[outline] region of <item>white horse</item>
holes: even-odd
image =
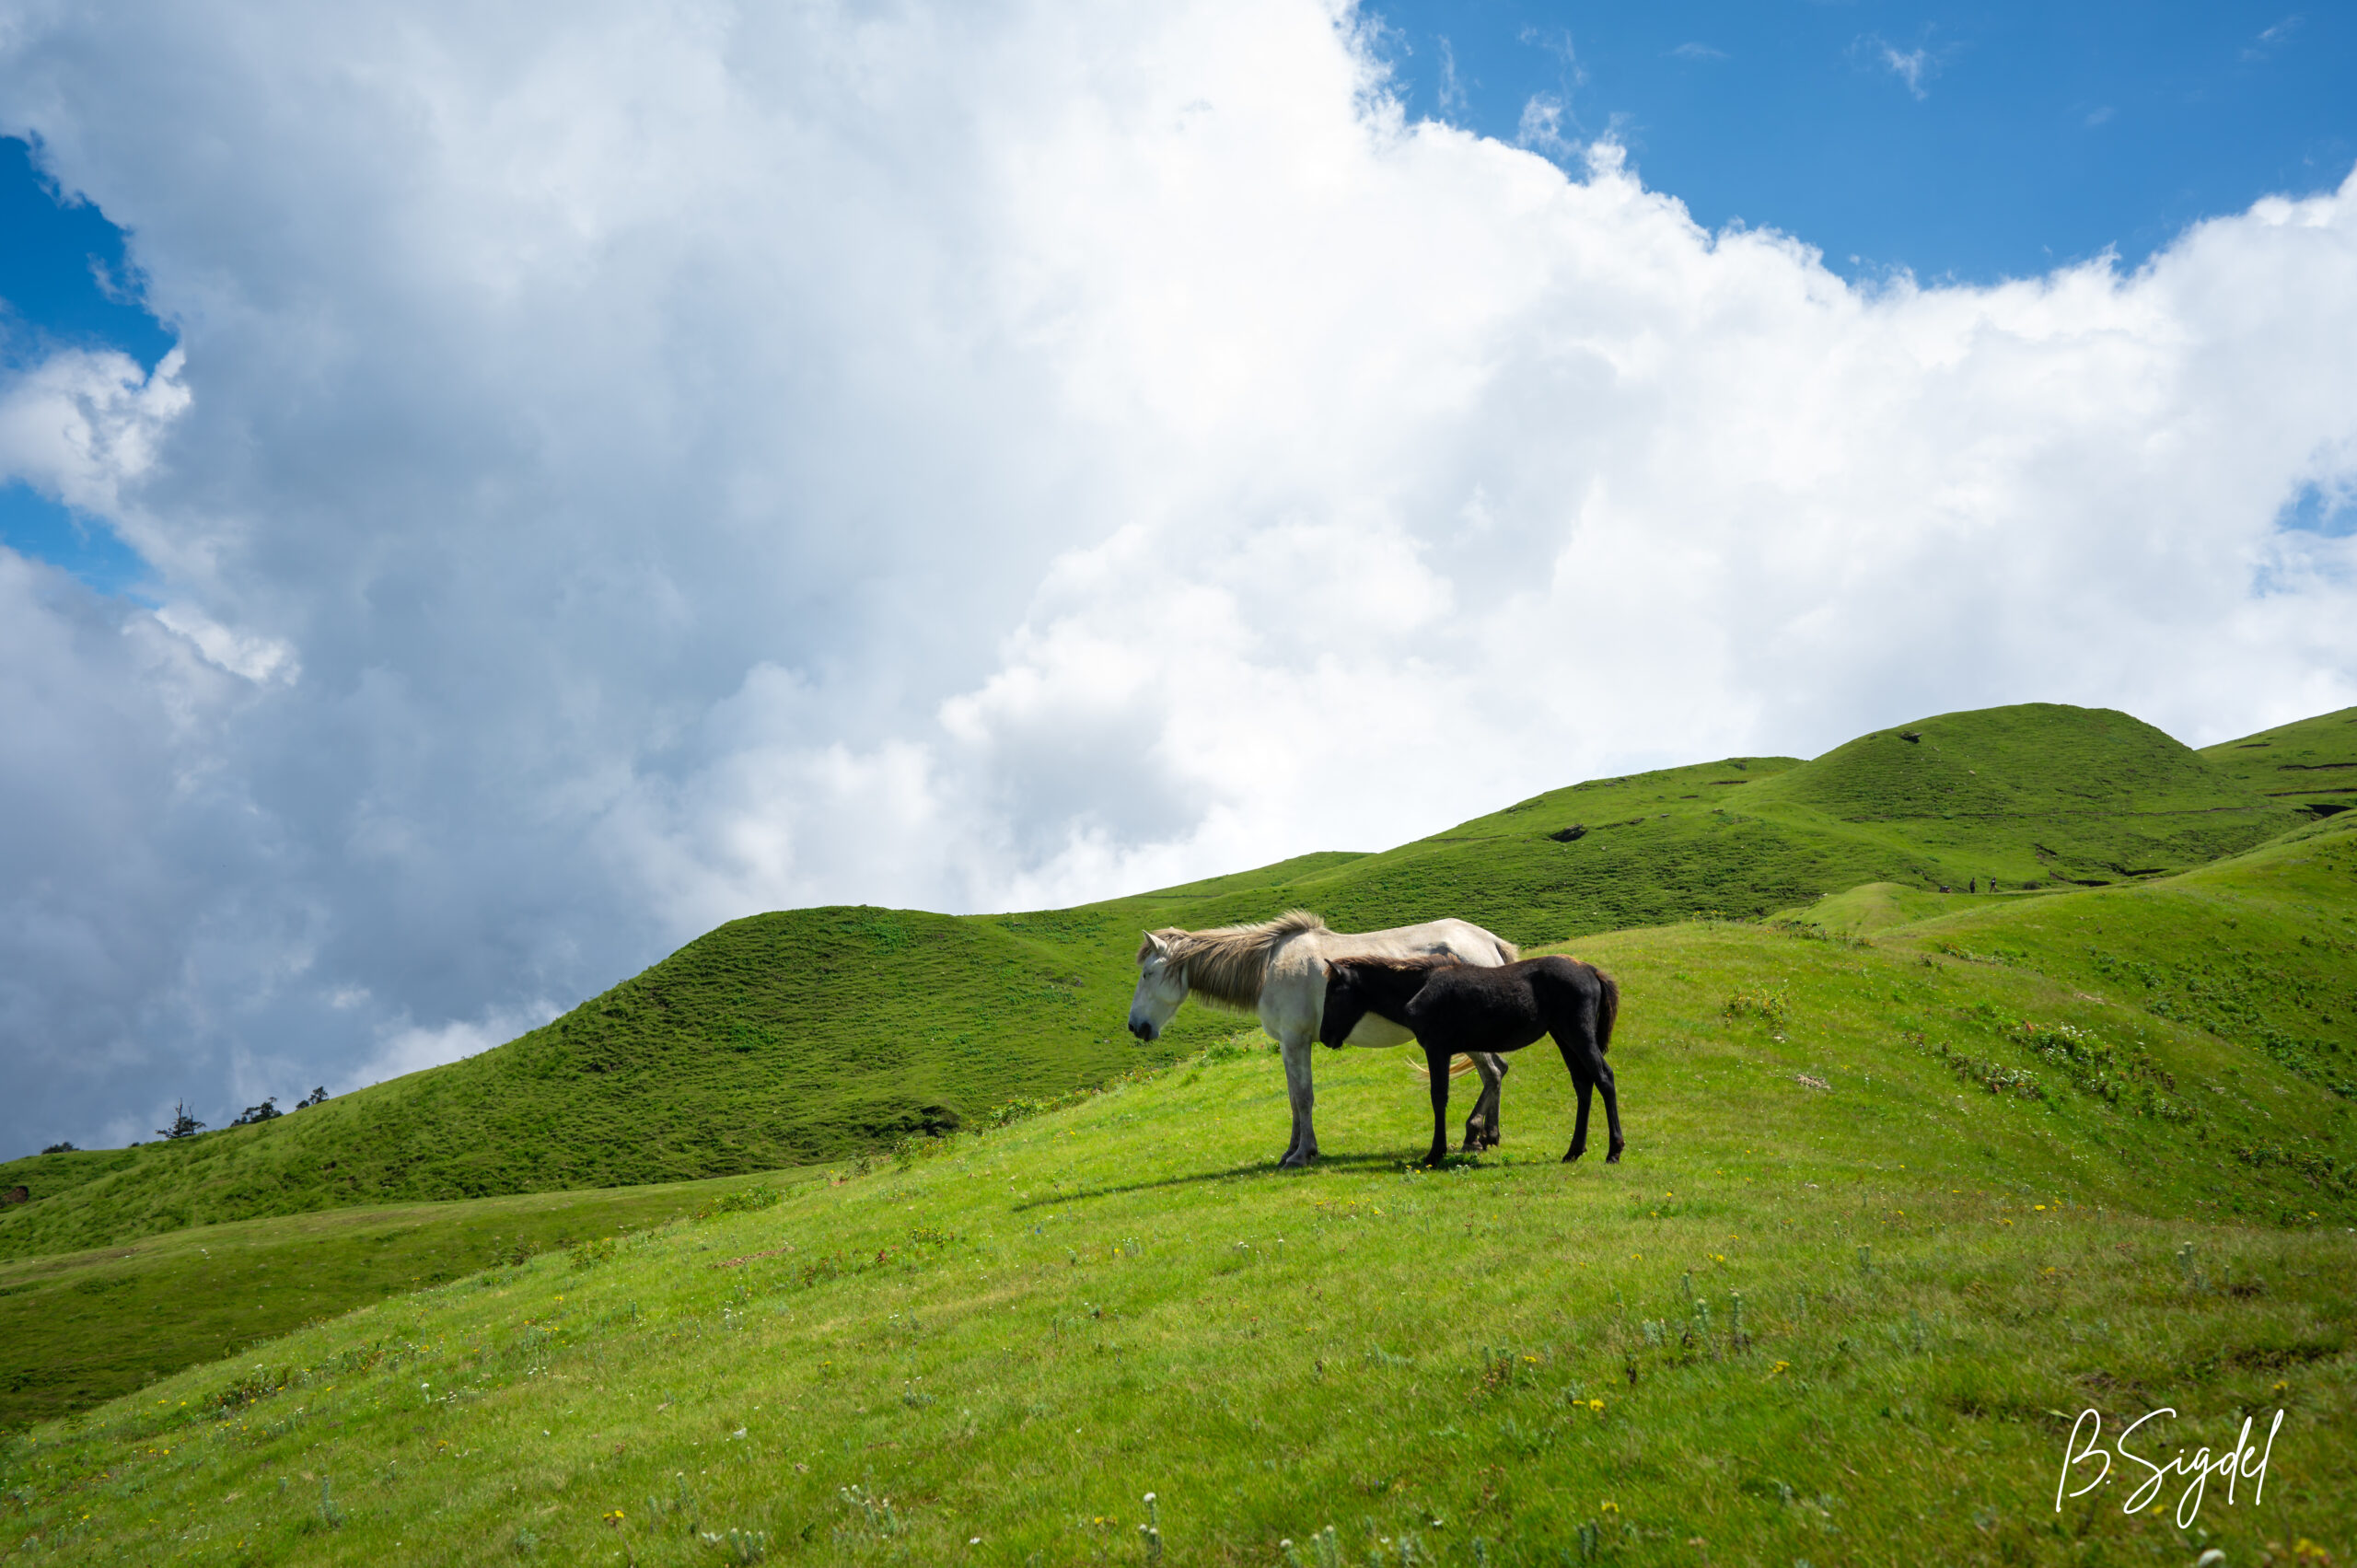
[[[1281,1163],[1288,1167],[1307,1165],[1319,1154],[1313,1126],[1312,1062],[1325,1004],[1330,959],[1446,958],[1485,968],[1516,960],[1515,946],[1470,923],[1451,919],[1364,934],[1334,933],[1314,913],[1295,910],[1267,923],[1200,931],[1167,928],[1146,934],[1137,957],[1140,974],[1127,1026],[1141,1041],[1152,1042],[1190,995],[1213,1006],[1254,1013],[1281,1047],[1292,1108],[1293,1135]],[[1505,1063],[1486,1052],[1471,1057],[1484,1087],[1466,1127],[1466,1149],[1474,1150],[1499,1142],[1499,1100]],[[1408,1029],[1368,1012],[1343,1043],[1383,1049],[1415,1038]]]

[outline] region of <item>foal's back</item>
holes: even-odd
[[[1567,1042],[1575,1040],[1601,1051],[1608,1039],[1615,987],[1595,966],[1560,955],[1550,955],[1488,969],[1456,966],[1434,969],[1405,1007],[1403,1021],[1427,1042],[1446,1040],[1459,1050],[1513,1051],[1550,1032]]]

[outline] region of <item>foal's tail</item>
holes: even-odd
[[[1597,1026],[1597,1048],[1599,1056],[1608,1050],[1620,1003],[1620,987],[1613,976],[1598,968],[1590,965],[1601,984]]]

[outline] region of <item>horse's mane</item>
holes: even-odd
[[[1246,1011],[1257,1007],[1271,952],[1285,940],[1301,933],[1328,930],[1320,915],[1295,909],[1264,923],[1195,931],[1167,928],[1151,934],[1166,942],[1171,963],[1183,968],[1191,995],[1213,1005]],[[1144,958],[1151,943],[1142,947],[1138,957]]]
[[[1382,970],[1396,973],[1420,973],[1441,968],[1464,967],[1463,961],[1451,952],[1398,957],[1367,956],[1329,959],[1329,966]]]

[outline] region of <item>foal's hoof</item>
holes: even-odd
[[[1625,1144],[1616,1144],[1609,1148],[1607,1157],[1607,1163],[1619,1163]]]
[[[1303,1155],[1288,1152],[1279,1162],[1279,1168],[1304,1168],[1310,1165],[1316,1157],[1314,1155]]]

